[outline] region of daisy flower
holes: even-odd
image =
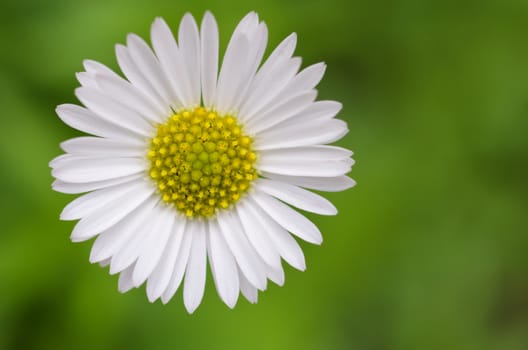
[[[156,18],[151,27],[151,47],[137,35],[129,34],[125,45],[116,45],[116,57],[124,78],[101,63],[84,60],[85,71],[76,74],[81,86],[74,93],[83,105],[63,104],[55,109],[62,121],[73,128],[92,135],[73,138],[60,144],[65,153],[52,160],[53,189],[62,193],[83,194],[68,204],[61,213],[61,220],[78,220],[71,235],[72,242],[80,242],[96,237],[89,260],[109,267],[111,275],[119,273],[118,288],[122,293],[146,283],[147,298],[152,302],[159,298],[167,304],[182,283],[185,308],[192,314],[203,298],[208,262],[219,297],[232,309],[241,293],[252,303],[257,302],[257,293],[266,289],[268,279],[279,285],[284,283],[283,260],[298,270],[305,270],[304,254],[293,236],[314,244],[322,243],[321,233],[313,223],[292,207],[323,215],[335,215],[338,211],[328,200],[308,190],[340,191],[353,186],[355,182],[346,176],[353,163],[349,149],[326,145],[343,137],[348,131],[346,123],[334,118],[343,106],[335,101],[316,101],[316,87],[325,72],[325,63],[314,64],[300,71],[301,58],[292,56],[296,45],[296,34],[288,36],[263,60],[268,38],[267,27],[253,11],[243,18],[234,31],[219,68],[219,36],[217,24],[212,14],[207,11],[199,27],[190,13],[183,16],[176,39],[163,19]]]

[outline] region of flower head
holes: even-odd
[[[291,234],[311,243],[320,244],[323,236],[314,224],[290,206],[324,215],[334,215],[338,211],[328,200],[307,190],[340,191],[353,186],[355,182],[346,176],[353,163],[350,150],[327,145],[343,137],[349,130],[344,122],[335,118],[342,104],[332,101],[316,101],[316,86],[324,74],[325,64],[319,63],[299,71],[301,59],[292,56],[296,45],[296,34],[289,35],[261,65],[267,42],[267,27],[253,11],[244,17],[233,33],[219,69],[219,35],[215,18],[207,11],[199,29],[192,15],[186,13],[180,25],[177,42],[165,21],[157,17],[151,28],[152,49],[138,36],[129,34],[126,45],[116,45],[116,56],[125,79],[97,61],[84,61],[85,71],[77,74],[81,86],[74,92],[84,106],[65,104],[57,107],[58,116],[69,126],[92,135],[71,139],[60,144],[65,153],[51,161],[54,190],[65,193],[84,194],[67,205],[60,216],[64,220],[79,220],[70,237],[75,243],[96,237],[89,260],[110,267],[110,274],[119,273],[119,290],[125,292],[146,282],[148,300],[168,302],[183,282],[184,304],[192,313],[202,301],[208,261],[219,296],[230,308],[235,306],[240,292],[251,302],[257,302],[257,290],[265,290],[268,279],[280,285],[285,282],[281,259],[300,270],[306,269],[301,248]]]

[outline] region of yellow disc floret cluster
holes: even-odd
[[[249,188],[251,182],[258,177],[254,164],[257,157],[252,150],[252,139],[245,134],[235,118],[231,116],[221,116],[214,112],[199,107],[193,110],[187,110],[174,114],[163,124],[159,125],[155,137],[151,139],[148,155],[151,164],[149,175],[156,183],[163,201],[173,205],[188,217],[208,217],[214,215],[216,210],[227,208],[238,200]]]

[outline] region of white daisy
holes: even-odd
[[[65,153],[51,161],[54,190],[65,193],[87,193],[67,204],[60,217],[64,220],[79,220],[70,237],[75,243],[96,237],[89,260],[110,267],[110,274],[120,273],[118,290],[125,292],[146,282],[147,299],[168,302],[183,282],[184,305],[191,314],[203,298],[208,260],[219,296],[231,309],[236,303],[240,292],[252,303],[257,302],[257,290],[265,290],[269,279],[279,285],[285,283],[281,258],[298,270],[305,270],[304,253],[290,233],[310,243],[321,244],[321,233],[313,223],[289,206],[324,215],[334,215],[338,211],[328,200],[303,188],[324,191],[340,191],[353,186],[355,182],[346,176],[353,163],[350,150],[326,145],[343,137],[348,130],[345,122],[334,118],[342,105],[333,101],[316,101],[316,87],[324,73],[325,65],[321,62],[299,72],[301,58],[292,57],[296,44],[296,34],[290,34],[261,65],[267,42],[267,27],[252,11],[236,26],[219,69],[219,39],[217,24],[212,14],[206,13],[199,29],[190,13],[183,17],[176,40],[165,22],[157,17],[151,28],[152,49],[138,36],[129,34],[126,45],[116,45],[117,60],[126,80],[99,62],[84,61],[85,71],[76,75],[81,85],[74,93],[85,107],[66,103],[57,107],[58,116],[71,127],[92,135],[74,138],[60,144]]]

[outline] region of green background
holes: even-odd
[[[528,1],[426,0],[226,1],[76,1],[0,0],[0,192],[0,349],[473,349],[528,349],[528,249],[527,224],[528,194]],[[327,195],[341,211],[337,217],[312,217],[326,238],[321,247],[302,243],[309,269],[302,273],[287,267],[285,287],[270,286],[254,306],[242,299],[232,311],[218,299],[210,275],[203,303],[193,316],[185,312],[180,291],[167,306],[147,302],[144,287],[123,295],[117,292],[117,277],[87,261],[91,243],[72,244],[68,238],[74,223],[58,221],[60,211],[73,197],[52,192],[48,161],[60,153],[59,142],[78,134],[63,124],[53,112],[56,104],[77,102],[72,91],[77,85],[74,75],[85,58],[96,59],[116,69],[113,46],[132,31],[146,38],[154,16],[163,16],[174,30],[187,10],[200,19],[207,8],[213,11],[220,25],[223,49],[237,22],[250,10],[256,10],[269,26],[271,48],[292,31],[299,33],[297,54],[303,57],[303,67],[324,60],[328,65],[326,77],[319,86],[320,98],[340,100],[345,105],[340,117],[349,123],[350,133],[339,143],[354,150],[357,163],[351,175],[359,184],[351,190]]]

